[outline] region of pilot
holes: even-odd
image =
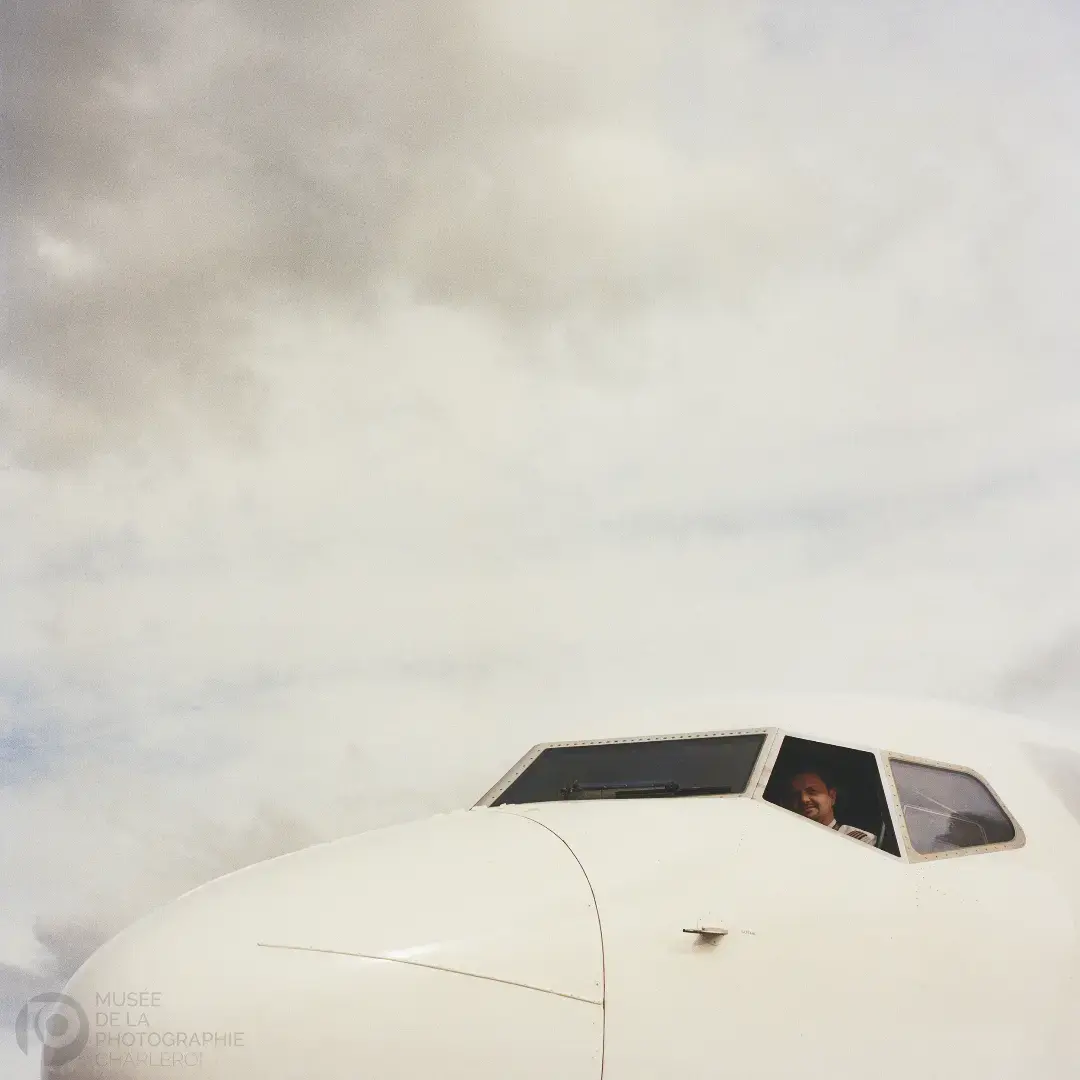
[[[872,833],[852,826],[840,824],[833,813],[838,792],[828,776],[823,776],[822,770],[809,768],[792,776],[789,792],[789,808],[794,811],[844,834],[876,847],[876,837]]]

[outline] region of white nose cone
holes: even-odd
[[[203,1080],[419,1080],[425,1078],[600,1080],[603,1036],[603,962],[598,918],[588,881],[572,853],[559,838],[537,822],[495,810],[476,810],[365,834],[259,864],[199,888],[135,924],[96,953],[65,988],[84,1014],[86,1030],[47,1060],[46,1080],[151,1080],[176,1070]]]

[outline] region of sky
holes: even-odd
[[[4,338],[0,372],[0,821],[0,1071],[35,1075],[8,1035],[19,1007],[36,990],[57,988],[99,942],[153,906],[225,870],[317,840],[472,803],[535,741],[614,734],[601,720],[624,705],[745,692],[859,692],[944,697],[1074,724],[1080,700],[1080,307],[1073,296],[1080,266],[1080,18],[1070,2],[947,2],[560,0],[526,6],[493,0],[329,0],[314,6],[270,0],[17,0],[2,31]]]

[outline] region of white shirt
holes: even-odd
[[[842,825],[834,819],[829,827],[832,829],[866,843],[872,846],[876,846],[877,840],[875,835],[867,831],[850,826]]]

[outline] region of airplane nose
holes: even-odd
[[[603,960],[598,918],[587,877],[566,845],[543,824],[497,810],[480,808],[324,844],[239,871],[194,890],[136,923],[95,953],[64,988],[84,1028],[61,1047],[45,1051],[44,1080],[155,1080],[173,1069],[204,1080],[351,1080],[362,1075],[388,1080],[446,1077],[599,1080],[603,1033]]]

